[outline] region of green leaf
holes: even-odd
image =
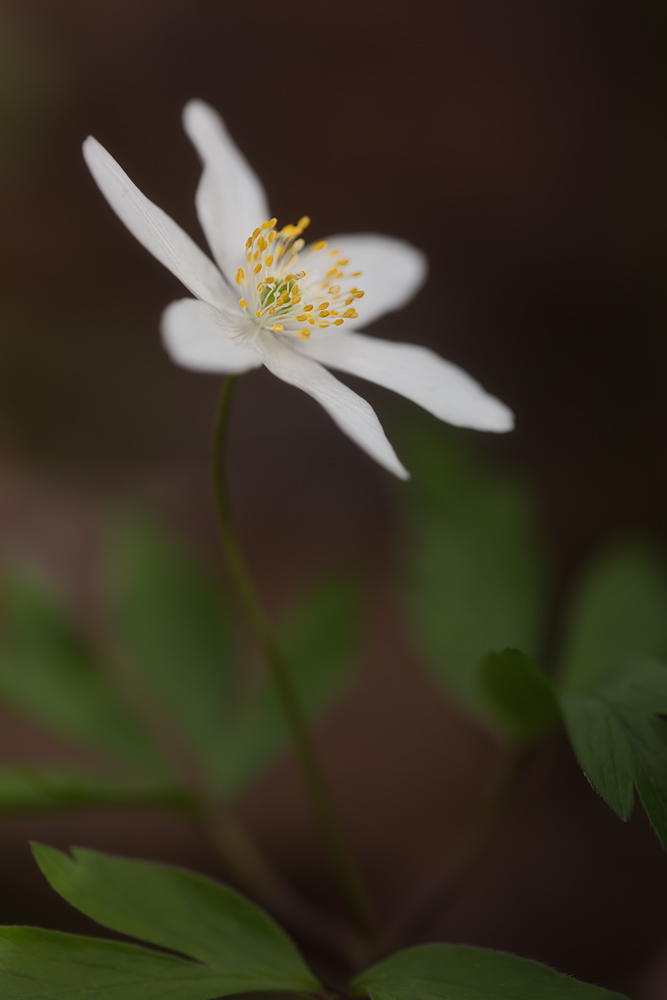
[[[2,587],[3,627],[0,643],[0,700],[13,709],[61,736],[93,746],[148,770],[163,771],[163,766],[148,739],[133,716],[129,713],[99,668],[92,651],[74,626],[51,586],[30,572],[16,570],[6,574]]]
[[[117,1000],[210,1000],[222,996],[265,988],[263,976],[253,977],[252,967],[248,975],[242,976],[215,965],[204,965],[130,944],[23,927],[0,927],[0,990],[4,1000],[80,1000],[103,993]]]
[[[638,659],[664,657],[667,653],[667,585],[660,562],[651,551],[639,545],[626,544],[611,549],[594,563],[577,588],[571,606],[560,672],[560,687],[568,693],[582,694],[594,690],[597,685]]]
[[[42,812],[56,810],[98,807],[162,806],[188,810],[192,801],[182,790],[175,786],[136,779],[121,781],[112,781],[77,772],[56,771],[52,769],[16,766],[0,769],[0,816],[29,812]]]
[[[500,715],[505,719],[508,730],[518,743],[529,743],[539,738],[555,724],[561,714],[553,683],[535,662],[517,649],[507,649],[502,652],[489,654],[484,665],[484,681],[488,692],[495,704]]]
[[[620,994],[578,981],[534,961],[518,958],[504,953],[463,946],[432,944],[406,949],[371,967],[351,983],[352,995],[367,995],[373,1000],[482,1000],[628,1000]]]
[[[231,700],[232,629],[227,604],[221,589],[202,565],[181,547],[169,533],[146,516],[126,516],[116,521],[111,532],[107,553],[107,572],[112,628],[130,668],[141,672],[161,704],[179,724],[210,773],[215,777],[221,766],[220,758],[224,743],[223,734],[229,727],[233,707]]]
[[[358,648],[361,629],[361,610],[360,589],[356,581],[346,576],[335,575],[312,586],[306,595],[296,602],[279,631],[279,644],[303,711],[310,720],[317,719],[342,694],[358,663]],[[236,728],[230,731],[226,757],[227,769],[224,786],[229,796],[236,794],[249,785],[289,744],[290,738],[272,678],[265,670],[259,689],[253,693],[237,717]]]
[[[179,954],[167,955],[137,946],[25,928],[5,928],[0,931],[0,985],[7,1000],[56,997],[70,998],[105,990],[122,1000],[147,1000],[168,995],[183,1000],[212,1000],[218,996],[257,991],[287,991],[310,992],[322,989],[287,936],[264,912],[226,887],[182,869],[117,858],[95,852],[74,849],[71,857],[45,845],[33,846],[39,866],[55,890],[79,910],[105,926]]]
[[[541,648],[545,607],[545,565],[535,525],[535,504],[523,482],[496,474],[448,444],[445,436],[420,425],[404,446],[414,479],[403,490],[408,526],[407,566],[408,572],[408,603],[415,635],[439,681],[481,719],[495,728],[498,724],[496,709],[482,679],[482,663],[490,650],[516,646],[535,656]]]
[[[659,662],[636,663],[590,694],[563,694],[560,699],[567,730],[577,757],[589,781],[616,813],[625,821],[632,815],[634,802],[633,786],[637,788],[642,803],[663,846],[667,849],[667,724],[656,716],[667,714],[667,667]]]

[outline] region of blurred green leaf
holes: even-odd
[[[147,515],[117,518],[110,533],[106,561],[112,632],[130,668],[143,674],[154,693],[182,729],[213,777],[219,773],[221,751],[232,723],[233,706],[231,689],[233,649],[231,620],[223,592],[202,564],[183,549],[175,538]]]
[[[263,664],[256,684],[243,684],[233,671],[234,644],[226,597],[205,569],[164,529],[146,516],[119,519],[111,535],[107,561],[113,630],[131,665],[142,672],[152,689],[187,736],[215,786],[228,798],[241,793],[289,744],[289,736],[271,678]],[[350,580],[335,576],[311,587],[307,595],[294,606],[279,633],[280,646],[305,713],[314,719],[339,696],[352,670],[360,620],[358,587]]]
[[[500,952],[464,946],[429,944],[408,949],[395,954],[365,971],[351,983],[352,996],[367,995],[373,1000],[489,1000],[628,1000],[620,994],[578,981],[534,961],[519,958]]]
[[[166,995],[191,1000],[208,1000],[225,995],[266,990],[312,992],[322,989],[287,936],[267,914],[227,887],[182,869],[113,857],[92,851],[73,849],[71,857],[50,847],[35,845],[33,849],[39,866],[54,889],[76,908],[106,927],[187,957],[191,961],[129,945],[21,928],[3,928],[0,932],[0,985],[6,998],[68,997],[106,989],[124,1000],[146,1000]]]
[[[667,666],[656,662],[643,662],[627,667],[625,671],[587,695],[563,694],[560,699],[568,733],[579,762],[592,785],[623,820],[628,820],[633,811],[635,786],[649,818],[663,846],[667,849],[667,724],[657,716],[667,714]]]
[[[161,806],[186,809],[191,807],[190,798],[177,786],[138,780],[114,781],[79,772],[37,767],[14,766],[0,769],[0,816],[20,813],[96,807]]]
[[[419,423],[402,446],[414,480],[402,489],[407,517],[408,602],[414,633],[438,679],[474,713],[493,728],[498,726],[497,710],[484,685],[481,666],[490,650],[517,647],[537,655],[541,646],[546,599],[545,562],[536,528],[535,504],[524,483],[492,472],[448,443],[446,436]]]
[[[586,693],[636,659],[646,658],[667,656],[667,584],[659,560],[649,549],[638,545],[625,544],[613,548],[595,562],[576,589],[572,600],[559,678],[562,689],[570,693]]]
[[[312,585],[307,594],[295,603],[278,633],[280,647],[302,708],[308,717],[313,720],[321,716],[344,691],[358,664],[358,648],[361,629],[361,611],[360,588],[351,577],[334,576]],[[250,698],[238,716],[235,730],[231,734],[225,759],[227,764],[224,786],[229,795],[236,794],[258,777],[271,761],[289,745],[290,737],[272,677],[265,670],[259,688]]]
[[[485,660],[483,672],[485,686],[500,715],[505,721],[510,734],[518,743],[529,743],[540,737],[554,725],[560,716],[560,708],[553,683],[535,662],[517,649],[507,649],[499,653],[492,653]]]
[[[2,588],[2,606],[3,626],[0,638],[0,700],[15,710],[57,734],[114,754],[119,758],[148,770],[163,772],[164,768],[148,739],[135,719],[127,710],[99,668],[93,654],[73,624],[52,588],[35,575],[21,570],[6,573]]]

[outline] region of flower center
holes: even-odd
[[[236,280],[243,294],[238,304],[263,329],[308,340],[314,327],[341,326],[345,321],[359,317],[353,303],[365,294],[355,285],[349,286],[350,280],[361,276],[361,271],[348,271],[350,261],[344,257],[339,249],[329,249],[323,240],[306,246],[301,235],[311,220],[305,215],[296,226],[288,224],[279,231],[275,230],[276,218],[264,221],[247,240],[245,251],[247,268],[238,268]]]

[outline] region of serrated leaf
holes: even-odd
[[[496,729],[498,720],[482,679],[482,664],[489,650],[518,647],[535,657],[541,647],[545,606],[545,563],[535,525],[535,508],[531,494],[522,482],[493,473],[447,443],[446,437],[420,425],[404,445],[413,480],[403,491],[408,524],[408,603],[414,633],[439,681],[481,719]]]
[[[279,632],[279,645],[302,709],[309,719],[315,720],[341,695],[351,678],[358,663],[358,647],[361,628],[361,612],[360,589],[356,581],[346,576],[335,575],[313,585],[307,593],[295,602]],[[224,787],[229,796],[237,794],[259,776],[269,763],[289,746],[290,736],[272,678],[266,671],[259,689],[237,716],[235,728],[230,729],[226,762],[227,766]]]
[[[120,781],[108,780],[78,772],[58,771],[53,769],[21,766],[0,768],[0,816],[21,813],[99,807],[162,806],[187,810],[192,807],[191,800],[183,790],[175,786],[137,779]]]
[[[661,564],[652,551],[637,544],[625,544],[611,549],[597,560],[588,571],[575,591],[570,610],[559,677],[560,688],[567,693],[584,694],[625,668],[630,662],[645,658],[661,658],[667,655],[667,585]]]
[[[657,716],[667,714],[667,666],[659,663],[644,662],[630,666],[622,673],[588,695],[562,694],[560,700],[567,731],[580,764],[591,783],[616,813],[624,820],[629,819],[633,811],[634,797],[633,786],[637,788],[642,803],[663,846],[667,849],[667,724]]]
[[[112,631],[130,667],[142,673],[161,705],[181,727],[213,778],[218,774],[225,732],[229,729],[232,713],[231,673],[233,653],[232,626],[225,596],[209,572],[164,529],[147,516],[127,516],[117,519],[110,534],[107,555],[107,574]]]
[[[354,980],[351,985],[352,996],[367,995],[373,1000],[489,1000],[628,1000],[621,995],[574,979],[537,962],[494,951],[470,947],[440,944],[432,944],[406,949],[371,967]]]
[[[43,845],[33,846],[39,866],[54,889],[79,910],[106,927],[177,953],[185,958],[162,954],[135,946],[23,928],[5,928],[0,935],[0,981],[3,997],[74,997],[84,993],[114,990],[113,995],[126,1000],[146,1000],[170,994],[182,1000],[207,1000],[228,994],[262,991],[285,991],[314,992],[321,988],[289,938],[267,914],[227,887],[182,869],[119,858],[87,850],[74,849],[71,856]],[[12,977],[20,977],[15,994],[8,992],[16,984]],[[33,988],[33,980],[43,989]]]
[[[135,719],[125,707],[99,668],[93,652],[74,626],[52,587],[34,574],[16,570],[5,575],[2,590],[3,628],[0,638],[0,700],[11,708],[57,734],[113,754],[151,771],[164,772],[164,768],[149,740]]]
[[[485,660],[483,674],[485,686],[501,717],[505,720],[508,731],[517,742],[527,744],[537,739],[551,728],[560,716],[559,705],[553,683],[534,661],[517,649],[507,649],[499,653],[492,653]]]

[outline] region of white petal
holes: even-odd
[[[504,432],[512,429],[514,422],[512,411],[496,398],[486,393],[482,386],[459,367],[445,360],[428,348],[404,343],[396,343],[353,332],[326,330],[317,330],[307,342],[296,342],[295,347],[301,353],[323,364],[363,378],[397,392],[418,404],[437,417],[454,425],[495,432]]]
[[[208,304],[194,299],[183,299],[171,303],[163,313],[160,326],[164,345],[172,360],[183,367],[197,371],[237,374],[261,366],[263,356],[242,342],[234,335],[229,323],[221,312]]]
[[[321,404],[338,426],[345,433],[382,466],[402,479],[406,479],[410,476],[398,459],[382,428],[374,411],[366,401],[340,382],[320,365],[292,349],[272,333],[264,332],[258,340],[264,353],[264,363],[271,372],[284,381],[301,389]]]
[[[234,280],[238,267],[244,263],[244,253],[247,237],[270,216],[266,194],[259,179],[230,136],[221,118],[213,108],[199,100],[192,100],[184,107],[183,120],[185,130],[198,152],[204,167],[196,195],[196,205],[199,219],[215,258],[230,282]]]
[[[89,168],[102,193],[114,211],[138,241],[178,278],[198,297],[214,304],[229,302],[233,297],[220,273],[213,263],[184,231],[162,210],[145,197],[113,158],[94,138],[89,136],[83,144],[83,154]]]
[[[386,236],[373,234],[345,234],[328,237],[326,249],[318,251],[305,251],[303,255],[303,266],[316,279],[319,270],[325,272],[337,259],[349,259],[348,272],[362,271],[361,275],[350,280],[348,284],[364,290],[363,298],[355,300],[354,307],[359,314],[359,318],[350,322],[350,327],[356,329],[366,326],[386,313],[402,308],[415,296],[425,282],[428,271],[427,255],[406,241]],[[339,249],[340,253],[333,256],[329,253],[331,249]]]

